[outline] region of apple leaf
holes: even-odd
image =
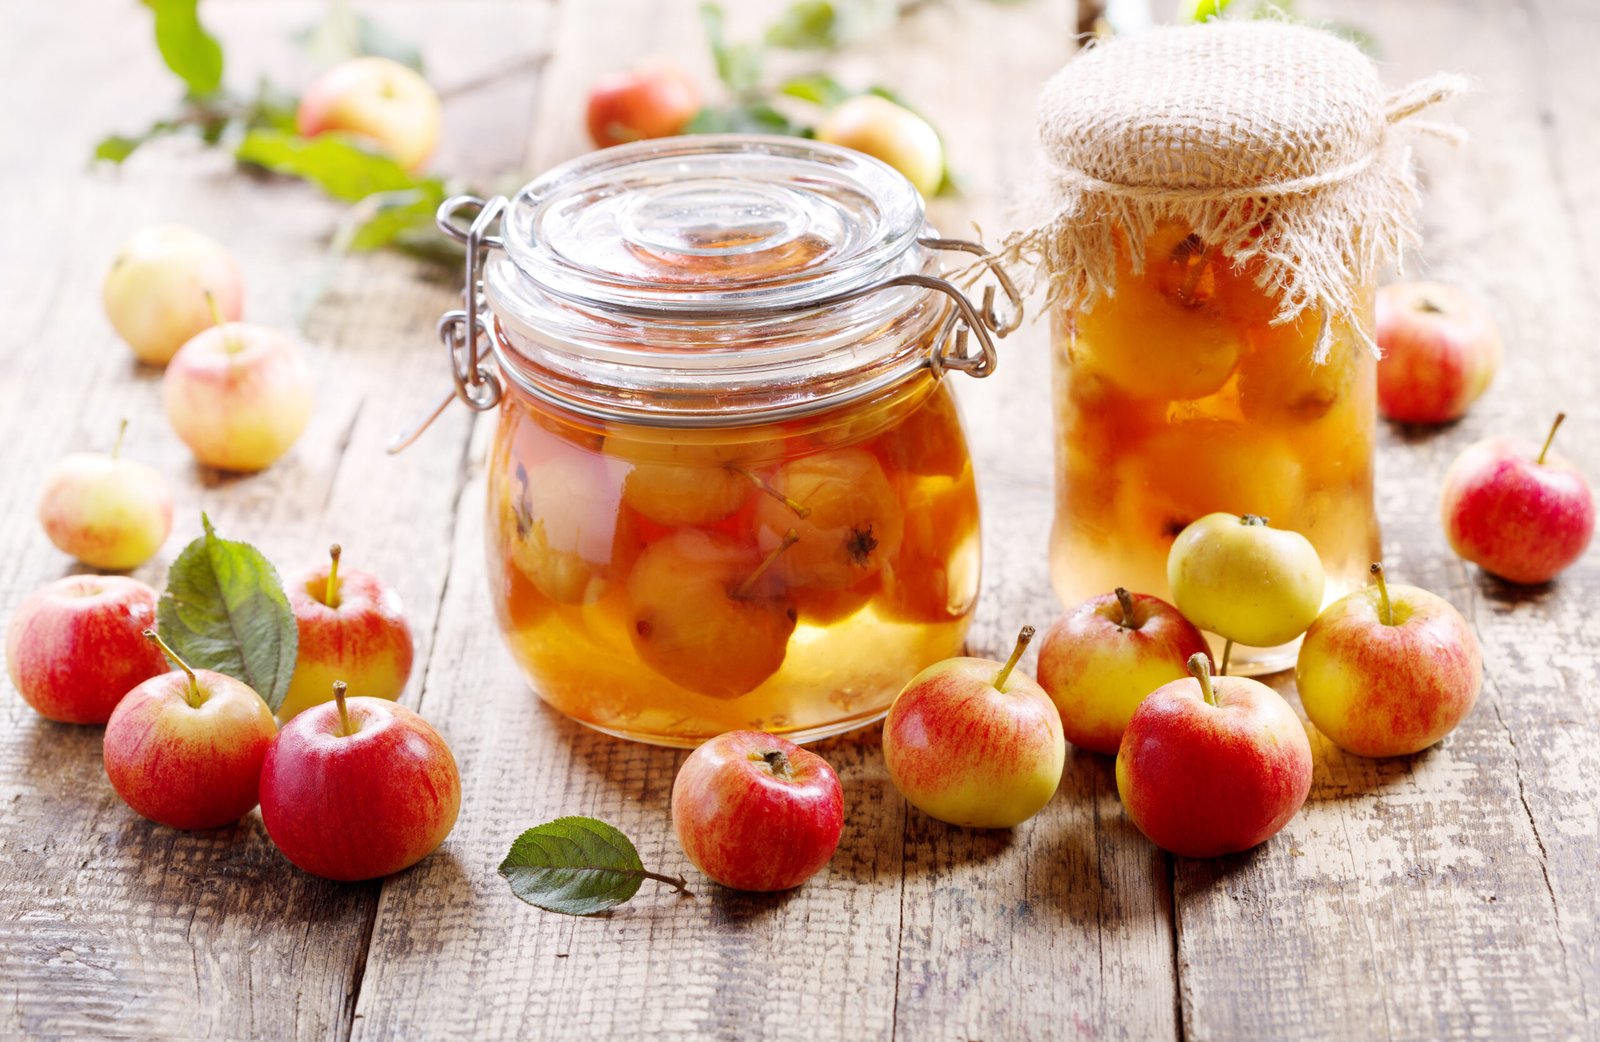
[[[686,892],[686,880],[645,870],[633,843],[616,828],[593,818],[568,816],[528,829],[514,841],[498,872],[507,879],[513,893],[523,901],[549,911],[572,915],[593,915],[632,899],[646,878],[672,885],[676,892]]]
[[[415,188],[427,180],[414,177],[392,159],[361,147],[349,138],[336,134],[324,134],[310,139],[277,130],[253,129],[245,136],[236,149],[235,158],[241,162],[310,181],[335,198],[347,202],[356,202],[378,192],[389,192]]]
[[[844,40],[841,15],[835,4],[829,0],[799,0],[789,6],[766,33],[767,45],[788,49],[809,50],[829,50],[838,48]]]
[[[198,0],[144,0],[154,13],[154,30],[157,46],[167,67],[185,82],[191,94],[202,97],[216,92],[221,85],[224,60],[221,45],[201,24],[198,14]]]
[[[158,630],[165,641],[193,668],[205,668],[231,676],[256,690],[274,713],[280,708],[292,677],[297,654],[298,634],[296,622],[276,570],[258,550],[246,543],[218,538],[207,516],[202,514],[204,533],[182,551],[169,570],[167,584],[158,604]]]

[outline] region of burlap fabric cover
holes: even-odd
[[[1027,263],[1046,281],[1050,299],[1073,308],[1089,308],[1098,295],[1114,293],[1117,228],[1138,244],[1164,219],[1186,222],[1206,244],[1238,262],[1261,257],[1260,285],[1282,303],[1275,322],[1293,321],[1305,308],[1320,308],[1324,320],[1355,316],[1355,290],[1416,237],[1411,217],[1417,194],[1409,147],[1394,125],[1465,87],[1462,78],[1443,74],[1387,95],[1372,63],[1356,46],[1326,32],[1276,21],[1241,21],[1159,29],[1090,46],[1046,83],[1038,104],[1040,132],[1049,168],[1041,208],[1049,219],[1006,240],[999,259]]]

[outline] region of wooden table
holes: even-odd
[[[875,728],[821,745],[846,786],[846,834],[832,866],[798,891],[771,897],[727,893],[692,873],[692,897],[650,888],[610,916],[574,920],[516,902],[495,867],[519,830],[562,814],[598,815],[630,833],[648,864],[683,865],[667,819],[668,790],[683,753],[605,739],[545,710],[518,677],[491,624],[481,546],[483,424],[456,408],[398,459],[381,448],[446,386],[432,327],[456,287],[392,254],[328,261],[326,238],[339,209],[301,185],[240,177],[219,156],[155,149],[113,173],[84,167],[92,140],[162,113],[174,99],[138,4],[59,0],[0,7],[0,468],[0,611],[71,567],[37,528],[32,507],[45,469],[65,450],[106,446],[121,415],[132,420],[126,452],[160,467],[177,489],[177,528],[162,554],[136,574],[156,584],[206,509],[224,534],[253,541],[284,568],[312,562],[337,538],[351,563],[393,579],[404,596],[420,647],[406,701],[441,728],[464,770],[463,816],[441,852],[384,883],[337,885],[301,874],[279,857],[253,813],[234,828],[186,835],[137,819],[104,782],[98,729],[45,723],[9,692],[0,697],[0,1029],[3,1037],[869,1039],[1599,1038],[1600,687],[1597,553],[1548,587],[1519,590],[1487,578],[1449,553],[1435,514],[1441,472],[1460,447],[1491,432],[1536,436],[1559,406],[1571,412],[1562,447],[1600,478],[1600,193],[1600,80],[1592,74],[1600,11],[1585,0],[1419,0],[1320,7],[1373,33],[1391,85],[1441,67],[1471,73],[1479,91],[1455,110],[1473,138],[1461,151],[1424,144],[1426,245],[1412,269],[1469,286],[1490,301],[1507,333],[1507,363],[1489,394],[1462,423],[1435,432],[1383,431],[1378,496],[1390,573],[1445,594],[1474,622],[1486,652],[1486,686],[1474,714],[1439,747],[1411,758],[1374,762],[1344,755],[1313,733],[1316,778],[1308,805],[1278,838],[1246,855],[1203,862],[1168,858],[1143,840],[1120,810],[1109,759],[1074,752],[1054,803],[1012,833],[963,832],[909,811],[886,778]],[[136,367],[104,321],[97,292],[111,254],[130,231],[163,218],[189,221],[228,242],[246,270],[253,319],[301,326],[316,348],[320,406],[294,454],[262,475],[239,479],[196,468],[160,415],[158,371]],[[598,73],[659,51],[705,66],[691,0],[393,0],[373,12],[423,43],[434,80],[447,91],[512,62],[525,71],[450,100],[441,167],[477,178],[542,167],[581,150],[580,98]],[[1073,49],[1068,2],[927,4],[890,35],[833,61],[842,78],[890,82],[924,105],[948,135],[970,191],[934,208],[945,229],[999,231],[1031,161],[1033,93]],[[998,654],[1020,623],[1054,617],[1043,552],[1052,505],[1045,327],[1032,324],[1006,343],[999,375],[961,387],[985,497],[987,565],[972,650]],[[204,13],[228,43],[231,79],[305,77],[286,34],[319,14],[312,0],[211,0]],[[739,1],[731,29],[749,37],[779,4]]]

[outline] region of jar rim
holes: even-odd
[[[551,169],[522,188],[511,201],[502,220],[501,238],[507,256],[539,290],[597,310],[631,312],[763,312],[803,307],[872,283],[912,249],[926,222],[922,197],[906,178],[883,162],[852,150],[811,140],[767,135],[720,134],[645,140],[586,154]]]

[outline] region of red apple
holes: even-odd
[[[837,775],[825,760],[780,737],[756,731],[732,731],[704,742],[685,760],[676,777],[671,796],[673,826],[686,855],[697,868],[723,886],[746,891],[778,891],[798,886],[819,871],[831,858],[838,845],[843,823],[842,791]]]
[[[1197,654],[1188,661],[1193,678],[1175,681],[1155,690],[1137,709],[1123,737],[1115,766],[1119,795],[1132,821],[1157,846],[1184,857],[1210,857],[1250,849],[1276,834],[1298,811],[1308,794],[1312,771],[1312,753],[1303,725],[1288,704],[1269,687],[1244,677],[1210,677],[1208,658]]]
[[[1047,693],[1032,680],[1013,670],[1035,631],[1025,626],[1007,663],[977,658],[955,658],[934,664],[917,675],[897,696],[884,723],[883,746],[886,767],[897,788],[910,803],[939,820],[968,827],[1005,828],[1024,822],[1047,804],[1059,785],[1065,761],[1065,742],[1060,715]]]
[[[257,804],[263,759],[277,729],[270,710],[259,694],[244,683],[220,673],[191,669],[147,629],[145,636],[168,653],[180,668],[149,679],[128,692],[112,714],[104,733],[103,754],[106,773],[117,794],[140,816],[174,828],[187,830],[216,828],[236,821]]]
[[[426,164],[437,144],[441,125],[441,98],[420,74],[399,62],[376,56],[363,56],[336,64],[309,86],[303,94],[296,115],[297,131],[306,138],[337,130],[364,140],[411,172]]]
[[[1114,593],[1095,596],[1062,616],[1048,629],[1041,644],[1037,673],[1039,682],[1059,710],[1066,739],[1081,748],[1110,755],[1117,753],[1124,730],[1140,702],[1156,688],[1187,676],[1186,664],[1191,655],[1207,652],[1207,642],[1200,631],[1167,602],[1148,594],[1131,594],[1120,586]]]
[[[413,662],[413,639],[397,592],[368,572],[339,568],[341,548],[336,544],[330,548],[330,563],[294,574],[284,586],[298,626],[298,652],[292,681],[277,715],[285,722],[308,707],[332,699],[332,684],[343,679],[368,696],[393,700],[401,696]]]
[[[127,424],[124,420],[111,453],[73,453],[62,458],[48,475],[38,506],[39,520],[53,544],[94,569],[124,570],[138,567],[155,554],[171,531],[172,498],[161,475],[148,465],[120,457],[120,447]]]
[[[700,92],[694,81],[683,70],[668,62],[657,61],[644,64],[633,70],[606,76],[592,87],[588,98],[586,118],[590,136],[597,146],[606,147],[643,139],[667,137],[681,133],[701,108]]]
[[[1530,584],[1547,582],[1579,558],[1589,544],[1595,525],[1595,496],[1582,474],[1566,459],[1548,450],[1565,416],[1559,413],[1542,448],[1536,454],[1531,446],[1499,437],[1470,445],[1453,463],[1444,476],[1441,509],[1446,536],[1456,553],[1493,574],[1513,583]]]
[[[6,658],[11,681],[26,702],[46,718],[66,723],[105,724],[120,700],[136,685],[167,670],[163,654],[142,635],[156,620],[157,593],[144,583],[122,576],[75,575],[56,580],[26,597],[12,615],[6,635]]]
[[[163,382],[163,403],[174,430],[202,464],[229,471],[252,472],[267,467],[289,449],[306,426],[313,407],[314,389],[305,353],[291,336],[268,328],[240,323],[230,323],[205,330],[186,343],[170,361]]]
[[[181,225],[158,225],[138,231],[123,246],[104,281],[102,297],[108,320],[141,361],[163,366],[186,341],[213,324],[213,308],[227,320],[238,320],[242,314],[243,282],[235,262],[221,245],[198,231]]]
[[[1377,395],[1380,412],[1389,419],[1403,422],[1437,424],[1459,418],[1484,393],[1498,368],[1502,353],[1501,338],[1494,320],[1485,307],[1463,289],[1436,283],[1397,283],[1383,287],[1376,296],[1375,337],[1384,354],[1377,368]]]
[[[1473,707],[1481,686],[1482,664],[1479,646],[1465,619],[1444,599],[1416,587],[1385,584],[1381,565],[1373,564],[1376,586],[1353,592],[1328,607],[1306,633],[1296,665],[1296,683],[1308,717],[1336,746],[1363,757],[1405,756],[1431,746],[1455,728]]]
[[[291,862],[311,874],[344,882],[376,878],[399,872],[423,859],[444,841],[456,821],[460,803],[460,776],[455,762],[443,738],[417,714],[394,702],[370,697],[345,698],[345,684],[334,684],[335,701],[311,707],[284,725],[268,750],[261,774],[261,814],[269,836]]]

